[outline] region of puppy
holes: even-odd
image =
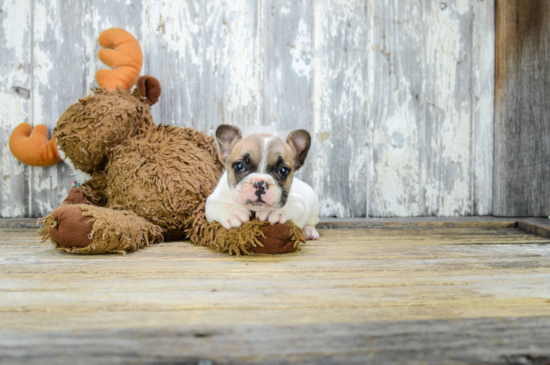
[[[216,188],[206,201],[206,217],[209,222],[218,221],[227,229],[240,226],[255,216],[261,221],[268,221],[272,224],[281,223],[291,220],[304,231],[306,238],[310,240],[317,240],[319,235],[315,227],[319,220],[320,205],[318,196],[310,186],[294,177],[294,173],[302,167],[307,156],[312,139],[306,130],[295,130],[288,135],[286,142],[276,136],[269,134],[254,134],[244,139],[239,128],[229,125],[220,125],[216,132],[219,149],[219,158],[226,168]]]

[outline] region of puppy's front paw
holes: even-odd
[[[303,229],[304,235],[305,235],[307,240],[318,240],[319,238],[319,234],[315,227],[311,226],[305,226]]]
[[[256,217],[261,221],[269,221],[271,224],[284,223],[288,220],[286,214],[279,210],[275,209],[269,209],[265,210],[259,211],[256,213]]]
[[[250,211],[244,208],[238,206],[234,206],[220,214],[220,218],[219,222],[221,223],[223,227],[229,230],[232,228],[237,228],[241,227],[243,223],[250,221]]]

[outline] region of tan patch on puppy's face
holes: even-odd
[[[255,134],[236,142],[231,152],[229,161],[226,165],[229,184],[232,190],[232,198],[241,205],[249,205],[251,210],[265,209],[266,205],[276,208],[281,208],[285,205],[292,182],[294,173],[294,157],[291,147],[280,138],[269,134]]]

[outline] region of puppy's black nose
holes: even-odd
[[[265,194],[269,187],[266,181],[255,181],[253,185],[256,190],[255,195],[259,197],[260,199],[261,195]]]

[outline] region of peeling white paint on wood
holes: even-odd
[[[311,182],[322,200],[320,213],[324,216],[335,216],[339,217],[362,216],[366,215],[367,199],[367,171],[365,158],[367,138],[365,83],[364,75],[367,63],[365,51],[367,28],[366,3],[359,0],[339,1],[313,1],[314,31],[314,77],[313,100],[314,107],[313,144],[309,159],[312,169],[312,177]]]
[[[472,154],[471,141],[472,130],[471,121],[471,73],[472,13],[465,10],[470,4],[469,0],[445,1],[446,6],[442,7],[440,2],[430,1],[424,3],[423,11],[425,44],[423,69],[424,80],[423,104],[425,121],[424,128],[425,148],[424,163],[421,171],[425,188],[425,201],[424,214],[444,216],[459,215],[469,215],[473,213],[473,197],[471,187],[473,183],[473,175],[471,169]]]
[[[226,2],[195,1],[187,2],[163,2],[151,1],[147,6],[148,12],[149,52],[145,55],[147,64],[145,72],[159,78],[163,86],[163,94],[158,104],[153,107],[153,116],[157,122],[188,126],[207,131],[222,123],[249,125],[261,125],[263,66],[258,17],[260,6],[256,0],[239,0]]]
[[[472,98],[473,122],[472,141],[474,148],[473,155],[474,183],[473,187],[474,195],[474,215],[488,215],[492,213],[493,197],[493,147],[494,141],[495,69],[495,5],[493,1],[475,1],[473,5],[474,19],[472,53]]]
[[[28,215],[28,192],[27,185],[29,168],[14,159],[9,149],[9,137],[14,127],[20,123],[29,121],[29,93],[31,82],[29,69],[31,62],[31,55],[29,50],[30,38],[29,27],[31,20],[30,12],[31,8],[31,1],[11,0],[0,0],[0,62],[0,168],[1,172],[0,183],[0,216],[5,217],[23,217]]]
[[[372,124],[372,163],[370,167],[369,216],[411,216],[426,215],[447,216],[491,213],[493,100],[494,70],[494,34],[492,15],[493,1],[458,0],[441,2],[370,1],[369,72],[368,117]]]
[[[280,138],[286,139],[289,132],[295,129],[302,128],[311,131],[313,126],[313,64],[313,25],[312,0],[296,1],[281,1],[272,0],[264,2],[263,11],[265,15],[265,29],[263,33],[265,45],[264,62],[265,67],[264,78],[264,128],[269,127],[278,130]],[[309,162],[295,175],[311,184],[312,170],[313,164]]]
[[[62,112],[95,85],[94,72],[105,67],[97,58],[99,33],[110,27],[126,28],[138,38],[144,51],[143,73],[160,79],[164,94],[152,110],[157,123],[189,126],[211,133],[221,122],[245,126],[263,126],[278,130],[283,137],[292,129],[303,128],[312,132],[313,143],[309,159],[299,175],[314,186],[322,201],[323,216],[401,216],[490,214],[492,202],[494,67],[494,1],[464,0],[409,2],[397,0],[293,1],[289,0],[179,1],[139,0],[124,1],[1,0],[0,53],[0,154],[2,165],[0,212],[1,216],[43,216],[56,207],[70,188],[73,180],[64,163],[48,168],[26,168],[12,157],[6,144],[15,125],[27,120],[34,125],[42,123],[52,129]]]
[[[369,187],[369,216],[418,216],[424,214],[424,187],[421,180],[422,176],[424,149],[423,127],[425,119],[422,106],[424,81],[422,67],[424,50],[422,8],[420,2],[403,2],[398,0],[380,2],[376,1],[369,1],[368,13],[370,14],[369,33],[366,49],[368,53],[367,104],[370,139],[369,145],[371,154],[369,169],[370,182]]]
[[[31,125],[43,124],[47,125],[50,133],[55,126],[58,119],[65,109],[86,93],[85,76],[84,68],[86,63],[85,50],[87,25],[84,16],[86,9],[83,2],[77,1],[47,0],[33,0],[33,23],[31,29],[33,40],[32,46],[33,58],[32,62],[31,113]],[[34,216],[43,216],[59,205],[66,196],[71,186],[73,179],[67,165],[61,163],[50,167],[31,167],[29,179],[29,215]]]

